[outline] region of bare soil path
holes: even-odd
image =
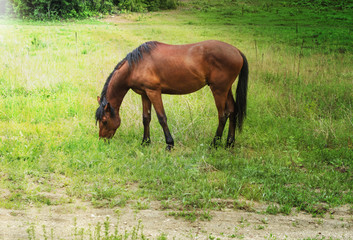
[[[137,210],[129,205],[122,209],[95,208],[89,203],[77,201],[75,203],[53,206],[47,206],[39,208],[33,207],[26,210],[16,210],[0,209],[0,239],[52,239],[82,239],[89,239],[97,234],[96,229],[99,224],[101,228],[101,236],[104,236],[104,223],[109,217],[109,228],[112,233],[117,226],[119,234],[130,233],[137,229],[140,223],[139,237],[141,233],[149,239],[157,239],[163,237],[167,239],[293,239],[353,239],[353,217],[349,207],[342,207],[331,211],[333,214],[327,214],[322,218],[313,218],[310,214],[300,213],[294,213],[290,216],[261,214],[265,206],[258,204],[254,208],[255,212],[228,208],[221,211],[211,211],[212,220],[198,220],[191,222],[182,218],[176,218],[170,215],[171,210],[163,210],[158,202],[151,202],[149,208],[144,210]]]

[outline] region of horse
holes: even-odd
[[[212,92],[218,113],[218,125],[215,136],[211,144],[216,146],[221,139],[226,122],[229,118],[229,128],[226,147],[234,146],[236,128],[241,132],[246,112],[248,80],[248,63],[244,54],[235,47],[227,43],[215,40],[208,40],[201,42],[183,45],[171,45],[155,41],[146,42],[127,54],[125,58],[118,63],[105,82],[101,95],[96,97],[99,105],[96,111],[96,124],[99,123],[99,138],[109,139],[113,137],[121,122],[119,110],[125,95],[131,89],[142,97],[143,121],[144,130],[142,144],[150,144],[151,105],[153,105],[160,124],[164,132],[167,150],[174,148],[174,141],[167,123],[167,118],[164,108],[161,94],[175,94],[179,95],[192,93],[208,85]],[[232,84],[239,75],[235,101],[232,92]]]

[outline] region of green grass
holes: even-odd
[[[29,22],[0,20],[0,184],[1,208],[25,208],[32,205],[55,205],[70,202],[77,198],[92,202],[96,206],[123,207],[131,200],[138,200],[137,210],[148,206],[143,199],[158,200],[180,206],[183,212],[224,207],[219,199],[246,199],[273,203],[275,207],[268,212],[289,214],[292,207],[318,215],[328,208],[353,203],[353,138],[352,35],[348,27],[351,16],[344,10],[337,12],[341,20],[329,18],[326,25],[315,9],[276,5],[269,8],[256,2],[207,1],[196,8],[194,2],[185,3],[182,10],[154,13],[125,15],[131,22],[112,24],[92,20],[81,22]],[[140,146],[143,131],[140,96],[130,91],[124,100],[121,110],[122,124],[116,135],[109,144],[98,140],[98,129],[95,125],[94,114],[97,107],[96,96],[99,95],[107,77],[117,63],[129,52],[145,41],[156,40],[177,44],[201,41],[208,39],[219,39],[234,45],[243,51],[248,58],[250,67],[248,116],[242,133],[237,135],[235,149],[209,148],[217,123],[217,114],[211,92],[207,87],[196,93],[183,96],[163,96],[169,124],[176,143],[175,149],[169,153],[165,151],[164,135],[155,115],[152,116],[151,130],[152,144],[147,147]],[[52,199],[47,193],[57,193],[64,197]],[[332,14],[333,10],[325,9],[327,15]],[[314,37],[321,31],[320,37]]]
[[[140,220],[130,231],[126,230],[122,233],[118,228],[120,223],[118,218],[114,224],[108,216],[103,223],[99,222],[93,226],[91,224],[87,229],[78,227],[76,217],[73,221],[73,225],[72,229],[67,229],[71,234],[72,239],[80,239],[113,240],[124,240],[129,239],[133,240],[144,239],[148,239],[143,232],[143,226]],[[41,231],[36,230],[35,224],[31,224],[27,229],[27,236],[29,240],[42,239],[61,239],[56,236],[53,228],[49,228],[45,225],[42,225]],[[166,235],[162,233],[161,235],[155,239],[166,239]]]

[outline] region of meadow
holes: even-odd
[[[127,14],[114,18],[74,21],[35,22],[12,19],[0,19],[0,208],[21,209],[36,206],[65,204],[79,199],[90,202],[97,207],[124,207],[131,199],[142,203],[159,200],[165,209],[171,209],[176,212],[201,211],[225,208],[223,199],[231,199],[237,208],[243,199],[269,203],[267,214],[290,214],[294,209],[320,216],[336,206],[349,205],[353,211],[353,58],[352,33],[349,25],[353,19],[348,10],[320,9],[261,3],[256,1],[189,1],[177,10],[149,13]],[[166,152],[163,132],[153,112],[151,126],[151,146],[141,146],[143,129],[141,97],[130,90],[124,100],[121,109],[122,124],[111,142],[99,141],[94,116],[98,104],[96,99],[114,66],[131,51],[146,41],[155,40],[172,44],[184,44],[215,38],[227,42],[239,48],[247,56],[249,63],[248,113],[242,133],[237,134],[235,147],[230,149],[223,147],[215,149],[210,146],[217,124],[217,113],[211,91],[206,87],[196,93],[180,96],[163,95],[169,125],[176,144],[172,152]],[[52,198],[50,193],[60,194],[60,198]]]

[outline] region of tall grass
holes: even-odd
[[[241,11],[223,3],[216,7],[211,5],[207,10],[195,10],[188,8],[182,11],[131,16],[132,23],[109,24],[100,21],[37,23],[0,21],[0,171],[0,190],[4,198],[0,206],[10,208],[22,208],[30,204],[60,204],[79,198],[90,201],[97,206],[124,206],[131,199],[156,199],[168,203],[174,200],[185,209],[222,208],[222,203],[214,199],[237,199],[241,197],[258,201],[268,201],[278,203],[289,209],[293,207],[313,213],[323,204],[331,207],[353,203],[352,183],[352,128],[352,55],[350,51],[320,51],[326,46],[323,42],[318,49],[296,35],[294,25],[292,38],[287,36],[288,25],[283,26],[283,33],[277,32],[278,26],[269,25],[260,35],[261,25],[245,25],[254,21],[245,15],[255,16],[253,11]],[[154,114],[151,122],[152,146],[140,147],[142,137],[141,98],[132,91],[128,93],[121,108],[122,125],[109,144],[98,140],[98,132],[93,116],[97,105],[96,98],[113,67],[129,52],[145,41],[156,40],[177,44],[200,41],[211,38],[222,40],[234,45],[243,51],[249,60],[250,71],[248,117],[242,133],[237,136],[235,149],[209,148],[217,123],[216,110],[210,89],[205,88],[196,93],[182,96],[163,96],[169,124],[176,143],[175,149],[170,154],[164,151],[164,135]],[[46,193],[59,191],[63,194],[61,199],[50,198]],[[221,17],[231,10],[239,12],[226,18]],[[243,5],[250,9],[263,9],[255,5]],[[337,49],[328,41],[327,49]],[[269,18],[279,18],[274,11]]]

